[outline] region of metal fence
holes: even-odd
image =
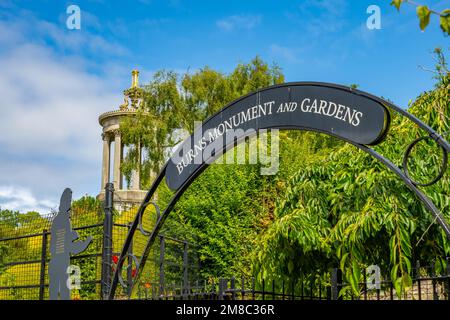
[[[363,276],[363,281],[358,284],[360,291],[356,294],[353,290],[349,290],[349,284],[342,280],[342,272],[337,268],[327,272],[314,275],[300,275],[297,279],[289,281],[279,280],[261,280],[257,281],[253,278],[240,277],[221,278],[216,281],[211,280],[171,283],[163,287],[151,286],[139,286],[137,299],[162,300],[450,300],[450,264],[448,258],[447,265],[440,274],[436,274],[434,262],[428,266],[421,266],[418,261],[413,269],[412,285],[398,294],[389,276],[380,276],[380,281],[369,281],[364,271]]]
[[[438,272],[434,262],[423,267],[418,260],[412,270],[411,285],[401,292],[397,292],[393,283],[389,278],[389,276],[381,277],[381,281],[377,284],[376,288],[371,288],[370,283],[373,287],[373,282],[365,281],[359,283],[360,293],[356,294],[349,290],[342,291],[348,284],[343,281],[340,270],[336,269],[333,270],[333,286],[332,290],[336,293],[334,295],[337,299],[362,300],[450,300],[450,259],[447,257],[445,266]],[[364,271],[362,279],[367,280],[367,276]]]
[[[0,299],[13,299],[17,300],[26,299],[48,299],[48,265],[50,258],[50,245],[51,235],[49,231],[54,214],[42,215],[35,214],[27,216],[19,216],[13,215],[0,221],[0,248],[1,253],[0,266]],[[100,212],[82,216],[74,212],[72,216],[72,222],[75,230],[79,233],[82,239],[89,234],[93,237],[92,243],[86,251],[71,258],[71,263],[80,267],[82,274],[81,289],[73,291],[73,298],[78,299],[95,297],[98,290],[101,259],[102,222]]]
[[[268,281],[263,280],[257,281],[253,278],[243,277],[237,278],[234,277],[230,278],[221,278],[216,281],[208,280],[191,282],[186,285],[185,283],[167,285],[164,291],[149,290],[149,288],[139,287],[138,299],[181,300],[331,300],[331,285],[325,282],[321,282],[320,278],[310,277],[302,278],[295,282],[279,281],[272,280]]]
[[[135,261],[130,257],[135,257],[138,262],[141,258],[140,254],[145,243],[142,241],[135,241],[128,252],[129,256],[122,269],[122,275],[123,283],[119,288],[117,296],[121,299],[127,299],[131,293],[130,289],[135,281],[138,288],[139,294],[143,290],[148,293],[165,292],[175,283],[183,287],[187,287],[190,282],[197,281],[199,273],[200,267],[198,255],[195,244],[186,241],[163,235],[159,235],[159,242],[151,251],[144,269],[139,280],[136,279],[136,268]],[[112,255],[112,271],[116,270],[120,252],[115,251]],[[122,226],[114,224],[115,229]]]
[[[389,276],[381,275],[373,290],[373,283],[364,272],[356,294],[344,280],[340,269],[335,269],[315,274],[299,274],[295,280],[256,279],[248,277],[222,278],[203,280],[199,277],[201,267],[195,244],[168,236],[160,233],[158,242],[154,245],[140,278],[136,279],[136,264],[146,244],[147,239],[144,235],[135,238],[129,252],[129,259],[122,269],[123,282],[117,298],[128,298],[132,282],[137,288],[137,293],[131,299],[158,299],[267,300],[339,300],[450,300],[450,259],[446,259],[446,265],[439,268],[433,262],[423,267],[418,261],[412,269],[412,282],[410,287],[398,294]],[[48,265],[50,257],[49,248],[51,236],[49,232],[54,214],[42,215],[31,213],[24,215],[11,212],[0,219],[0,300],[11,299],[48,299]],[[73,207],[71,217],[73,229],[79,233],[81,240],[91,234],[93,241],[86,251],[71,258],[71,263],[78,266],[81,271],[81,288],[72,291],[72,299],[102,299],[108,291],[111,280],[111,276],[116,269],[120,252],[136,212],[132,210],[120,213],[114,210],[112,204],[107,202],[94,208]]]
[[[0,300],[41,300],[49,298],[48,291],[49,282],[48,273],[48,264],[50,260],[50,254],[51,226],[55,213],[44,215],[33,213],[24,215],[12,212],[9,216],[3,214],[0,220]],[[136,213],[134,209],[120,213],[107,204],[99,204],[94,208],[72,207],[71,219],[73,230],[77,231],[81,239],[85,239],[89,234],[94,239],[85,252],[71,257],[71,264],[79,267],[81,272],[80,276],[81,280],[79,289],[72,290],[72,299],[102,299],[108,291],[112,275],[117,267],[117,260],[129,229]],[[154,284],[159,287],[159,281],[175,281],[172,279],[195,279],[197,258],[194,244],[177,239],[160,235],[160,246],[154,246],[143,281]],[[125,286],[121,289],[123,297],[127,297],[129,289],[136,276],[136,267],[130,258],[128,264],[124,269]],[[129,253],[139,259],[139,255],[146,243],[146,237],[136,239],[130,249]]]

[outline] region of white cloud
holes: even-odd
[[[66,50],[71,50],[74,52],[88,52],[110,54],[123,56],[129,54],[129,50],[113,41],[104,38],[98,35],[90,33],[81,27],[81,30],[69,30],[59,25],[58,25],[44,21],[37,20],[32,22],[34,30],[51,39],[59,48]],[[90,22],[95,21],[90,13],[88,16]]]
[[[262,15],[247,15],[241,14],[243,15],[232,15],[217,21],[216,24],[220,29],[227,32],[240,29],[244,29],[248,30],[252,29],[260,24],[262,20]]]
[[[100,51],[114,49],[115,45],[106,44],[106,40],[94,35],[87,34],[74,37],[65,37],[66,30],[44,21],[38,21],[32,31],[26,17],[0,21],[0,208],[24,211],[33,210],[42,210],[47,213],[58,200],[64,188],[69,187],[73,189],[75,198],[87,193],[94,195],[100,190],[101,150],[101,129],[98,123],[98,114],[115,109],[122,101],[121,94],[122,84],[118,90],[117,73],[97,75],[89,71],[93,68],[102,71],[102,66],[97,66],[79,54],[83,46],[87,50]],[[128,71],[120,77],[128,84]],[[52,46],[47,45],[46,37],[52,39]],[[88,47],[86,41],[94,41]]]
[[[0,76],[0,108],[1,112],[0,123],[1,132],[0,139],[0,145],[5,152],[16,154],[21,154],[25,152],[35,155],[61,155],[67,157],[76,150],[78,158],[85,160],[96,160],[95,151],[96,138],[99,134],[99,128],[97,120],[99,113],[115,108],[120,99],[120,95],[109,92],[107,86],[97,77],[77,69],[77,64],[73,65],[70,61],[60,60],[47,49],[41,46],[25,44],[18,47],[9,53],[0,57],[0,68],[2,72]]]
[[[54,49],[60,50],[66,55],[69,51],[71,54],[92,53],[97,54],[101,53],[107,57],[116,56],[126,56],[130,54],[129,50],[112,39],[107,39],[89,31],[103,29],[96,16],[86,11],[82,11],[81,15],[82,23],[81,30],[70,30],[66,28],[65,20],[67,16],[65,15],[59,16],[60,23],[52,23],[45,20],[37,19],[32,12],[21,10],[19,16],[12,15],[7,12],[0,14],[0,44],[4,46],[10,47],[19,43],[30,42],[44,46],[50,43]],[[15,7],[15,11],[20,10]]]
[[[10,186],[0,186],[0,198],[1,208],[15,211],[20,210],[21,212],[36,211],[42,214],[49,213],[57,209],[57,204],[51,200],[39,200],[35,197],[31,191],[27,189]]]
[[[361,41],[366,45],[374,44],[374,43],[377,38],[377,32],[382,33],[378,30],[371,30],[367,28],[366,22],[365,22],[360,24],[360,25],[349,32],[348,36],[352,38],[353,39]]]
[[[296,49],[278,45],[279,44],[271,44],[269,48],[270,52],[274,57],[283,59],[284,60],[288,62],[295,63],[301,61],[298,57],[298,50],[296,50]]]
[[[335,0],[331,1],[327,0],[305,0],[300,3],[298,7],[301,12],[307,14],[320,12],[322,14],[328,16],[340,16],[344,13],[348,6],[347,2],[344,0]]]
[[[286,17],[299,25],[305,37],[309,39],[318,39],[319,36],[336,33],[342,31],[347,26],[348,22],[344,17],[349,4],[344,0],[335,0],[331,1],[327,0],[305,0],[300,3],[297,10],[289,11],[285,13]]]

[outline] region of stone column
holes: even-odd
[[[137,156],[138,160],[137,169],[133,170],[133,173],[131,189],[134,190],[140,190],[140,176],[141,158],[141,146],[139,142],[136,147],[138,155]]]
[[[104,190],[105,186],[109,182],[110,174],[110,137],[108,134],[104,133],[102,134],[103,144],[103,151],[102,172],[102,182],[101,189],[99,190]]]
[[[114,186],[115,190],[119,190],[122,189],[122,175],[120,170],[120,166],[122,161],[122,157],[123,147],[121,141],[121,137],[119,132],[115,131],[114,133],[115,137],[114,142],[115,140],[114,153],[114,169],[113,173],[114,177],[113,178]]]

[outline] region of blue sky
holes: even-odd
[[[193,1],[171,0],[109,1],[103,0],[70,2],[58,0],[13,1],[1,0],[0,8],[0,208],[26,211],[34,208],[44,212],[57,207],[59,195],[65,187],[71,187],[76,198],[84,194],[96,195],[100,189],[101,154],[102,146],[97,118],[100,113],[115,109],[122,101],[121,92],[130,85],[130,70],[137,67],[141,72],[141,83],[149,79],[156,70],[171,69],[180,72],[197,69],[206,65],[223,72],[230,72],[238,62],[247,62],[257,54],[270,63],[275,62],[281,66],[288,81],[319,81],[361,85],[360,89],[388,98],[404,108],[410,100],[434,85],[430,74],[418,66],[433,67],[434,62],[430,53],[436,47],[449,48],[449,38],[443,35],[434,16],[425,32],[420,32],[414,6],[403,5],[400,14],[389,4],[390,0],[354,1],[335,0],[271,1]],[[381,30],[368,30],[366,8],[373,3],[381,8]],[[81,30],[67,30],[67,6],[77,4],[81,10]],[[450,1],[417,1],[437,10],[449,8]]]

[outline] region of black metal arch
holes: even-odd
[[[447,155],[450,150],[450,144],[439,134],[430,127],[411,114],[395,105],[385,100],[365,92],[345,86],[327,83],[313,82],[296,82],[272,86],[261,90],[292,85],[313,85],[340,89],[359,95],[377,102],[409,119],[422,129],[427,132],[428,135],[413,141],[405,153],[403,164],[403,170],[398,167],[388,159],[378,153],[366,145],[359,144],[352,141],[328,132],[324,132],[329,135],[334,136],[351,144],[370,155],[382,163],[391,171],[396,174],[434,216],[436,220],[443,229],[450,241],[450,226],[435,204],[417,187],[429,185],[438,181],[443,175],[446,169],[447,163]],[[121,269],[122,263],[129,255],[128,251],[137,229],[144,235],[148,237],[146,246],[139,261],[134,257],[137,271],[136,278],[137,280],[142,272],[151,248],[159,232],[165,221],[179,199],[191,184],[209,165],[205,162],[194,172],[176,192],[162,213],[160,213],[160,209],[152,199],[158,187],[161,183],[166,174],[166,171],[169,160],[164,166],[147,193],[142,203],[130,228],[121,252],[118,265],[119,267],[115,270],[110,289],[108,299],[114,299],[117,286],[120,282],[124,287],[124,282],[121,278]],[[407,169],[407,157],[416,143],[424,139],[433,139],[441,148],[443,152],[443,162],[438,176],[429,183],[422,184],[412,180],[408,174]],[[155,206],[157,213],[157,220],[154,228],[150,233],[142,228],[142,217],[145,210],[149,205]],[[323,131],[302,127],[279,127],[279,129],[295,129],[321,132]],[[233,104],[234,102],[209,118],[210,119],[218,114],[223,110]],[[224,153],[229,146],[224,146]],[[242,99],[252,94],[242,97],[238,100]],[[216,158],[221,154],[219,153],[214,157]],[[129,290],[130,294],[133,290]]]

